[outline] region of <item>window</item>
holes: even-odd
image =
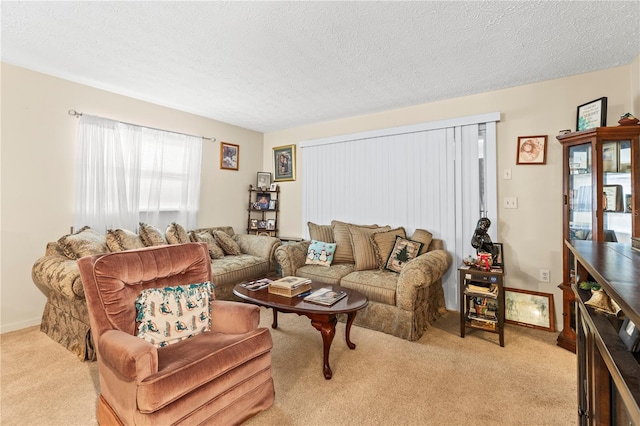
[[[98,117],[83,115],[80,120],[78,143],[76,206],[74,225],[77,229],[86,225],[102,232],[112,228],[121,228],[136,230],[140,221],[162,228],[174,221],[188,228],[196,228],[199,198],[202,140],[198,137],[132,125]]]

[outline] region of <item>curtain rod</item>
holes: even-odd
[[[145,126],[119,121],[120,122],[124,124],[135,126],[148,128],[149,129],[167,132],[179,134],[189,136],[193,136],[197,137],[197,136],[179,132]],[[75,110],[71,109],[69,110],[68,111],[68,115],[77,117],[78,118],[84,114],[82,112],[78,112]],[[201,136],[202,139],[208,140],[214,142],[218,140],[214,137],[209,137]]]

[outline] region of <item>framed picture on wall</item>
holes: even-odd
[[[607,97],[603,97],[598,99],[588,102],[577,107],[577,114],[576,129],[577,131],[586,130],[593,128],[606,126],[607,102]]]
[[[229,143],[225,142],[220,142],[220,169],[235,170],[239,170],[239,145]]]
[[[274,158],[274,182],[285,181],[292,181],[296,180],[296,168],[295,145],[287,145],[273,148]]]
[[[541,136],[530,136],[518,137],[517,154],[517,164],[522,165],[542,165],[546,164],[547,135]]]

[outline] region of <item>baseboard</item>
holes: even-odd
[[[31,319],[6,324],[2,324],[0,328],[0,333],[2,334],[38,325],[41,323],[41,317],[36,317]]]

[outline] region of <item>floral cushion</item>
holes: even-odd
[[[396,235],[396,240],[393,248],[389,256],[385,265],[385,269],[395,272],[400,272],[406,263],[418,256],[418,254],[423,244],[420,242],[410,240]]]
[[[224,251],[217,245],[216,241],[211,232],[207,231],[191,231],[189,234],[191,241],[196,242],[204,242],[208,245],[209,253],[211,259],[219,259],[224,257]]]
[[[330,266],[332,262],[336,247],[336,243],[329,243],[320,241],[312,240],[307,251],[307,255],[306,259],[305,264],[312,265]]]
[[[169,244],[182,244],[190,242],[189,237],[185,229],[180,225],[173,221],[167,228],[165,235],[166,239]]]
[[[152,225],[146,224],[140,221],[139,226],[139,233],[142,240],[145,246],[148,247],[163,245],[168,244],[166,239],[162,232],[157,228]]]
[[[106,240],[106,244],[111,252],[117,252],[135,249],[144,248],[145,246],[139,235],[131,231],[123,229],[111,229],[107,231]]]
[[[225,254],[230,255],[238,255],[242,253],[239,246],[233,238],[223,231],[218,230],[214,230],[212,233],[215,239],[217,244],[221,247]]]
[[[137,336],[142,338],[158,347],[163,347],[210,330],[210,308],[211,286],[210,282],[162,288],[150,288],[142,291],[140,295],[136,300],[137,318],[138,327]]]
[[[106,242],[106,237],[87,226],[85,226],[75,233],[66,235],[62,237],[58,240],[58,245],[66,256],[70,259],[78,259],[82,257],[109,252]]]

